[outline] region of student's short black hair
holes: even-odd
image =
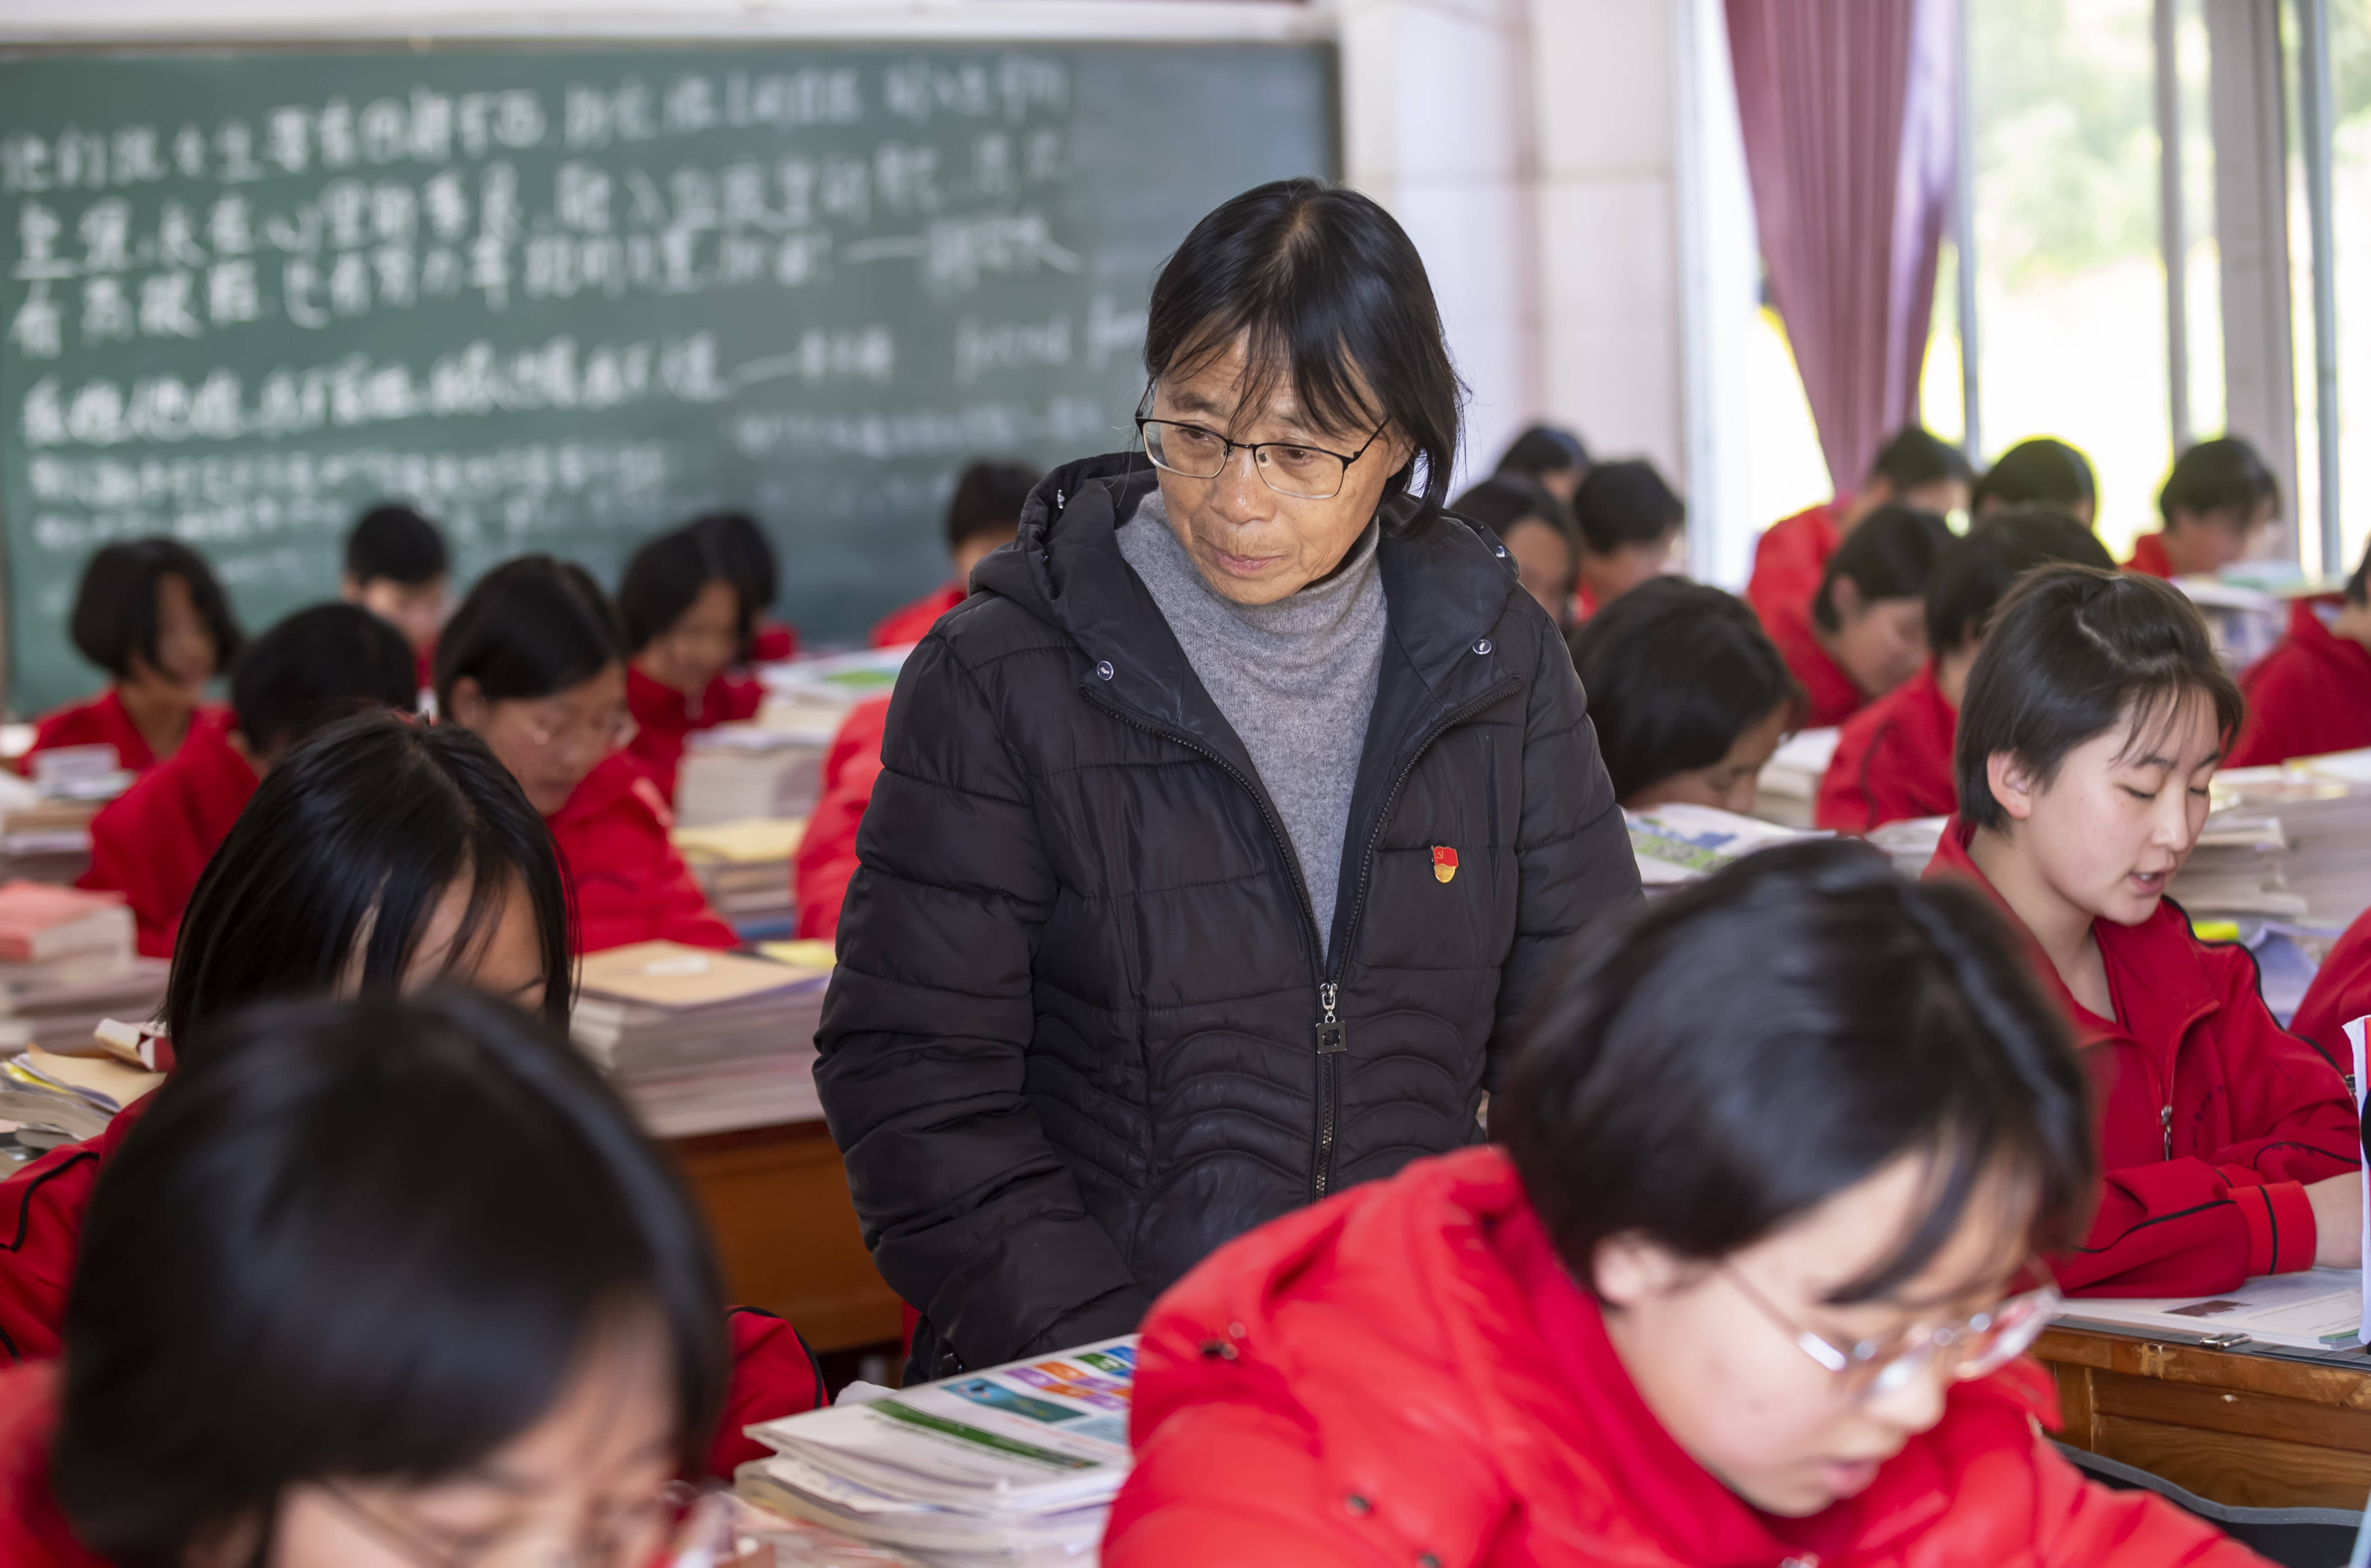
[[[722,1407],[728,1355],[717,1268],[698,1212],[668,1159],[644,1136],[618,1094],[559,1032],[492,1001],[458,993],[422,999],[283,1003],[215,1021],[207,1049],[179,1066],[96,1182],[64,1319],[62,1410],[51,1458],[55,1496],[80,1543],[127,1568],[181,1564],[191,1545],[247,1520],[269,1528],[280,1498],[300,1482],[382,1479],[414,1484],[455,1477],[535,1425],[563,1393],[596,1336],[647,1312],[665,1342],[677,1458],[696,1474]]]
[[[2216,656],[2203,617],[2179,588],[2145,574],[2060,565],[2039,570],[2022,578],[1999,606],[1972,670],[1958,717],[1954,758],[1960,817],[1976,826],[1999,828],[2007,819],[1988,781],[1988,760],[1995,754],[2013,754],[2047,787],[2070,751],[2120,725],[2129,726],[2131,744],[2142,748],[2185,698],[2203,695],[2213,706],[2218,735],[2227,747],[2244,715],[2243,696]]]
[[[1963,451],[1917,425],[1904,426],[1886,441],[1871,466],[1869,479],[1887,479],[1895,497],[1935,483],[1952,480],[1972,484],[1975,471]]]
[[[215,645],[217,672],[228,666],[239,653],[245,639],[220,585],[205,560],[191,548],[169,537],[153,536],[105,545],[92,554],[82,575],[69,628],[71,640],[83,657],[118,679],[129,679],[134,653],[153,668],[158,658],[158,587],[163,579],[178,576],[185,582],[197,615],[203,620]]]
[[[461,678],[473,678],[488,700],[535,699],[562,692],[597,676],[607,665],[623,662],[630,653],[618,613],[589,572],[574,563],[540,554],[518,558],[494,568],[477,582],[441,633],[434,655],[434,685],[442,712],[453,713],[453,688]]]
[[[2115,562],[2096,535],[2079,522],[2057,512],[2037,507],[2022,507],[1994,513],[1977,521],[1965,536],[1953,539],[1941,550],[1931,571],[1926,597],[1929,650],[1937,655],[1956,651],[1983,634],[1985,621],[2022,572],[2054,562],[2113,571]]]
[[[1888,598],[1925,598],[1934,562],[1953,536],[1941,516],[1895,502],[1877,507],[1856,526],[1830,558],[1810,609],[1817,627],[1833,633],[1842,624],[1833,602],[1833,587],[1841,578],[1853,581],[1864,605]]]
[[[1151,289],[1143,349],[1149,378],[1191,374],[1247,337],[1249,363],[1241,390],[1243,409],[1258,409],[1278,385],[1287,385],[1312,424],[1362,441],[1381,425],[1394,425],[1413,448],[1412,457],[1386,484],[1385,495],[1410,490],[1424,503],[1385,524],[1389,532],[1412,535],[1429,526],[1446,501],[1461,437],[1463,395],[1421,256],[1399,223],[1370,196],[1317,179],[1299,177],[1262,185],[1227,201],[1199,220],[1162,268]],[[1361,461],[1376,462],[1381,446],[1369,449]]]
[[[1625,545],[1659,543],[1684,523],[1685,504],[1648,460],[1625,460],[1595,464],[1588,470],[1574,497],[1573,511],[1580,536],[1591,552],[1603,556]]]
[[[2053,437],[2035,437],[2012,446],[1975,482],[1971,510],[1982,512],[1988,503],[2002,506],[2045,506],[2068,511],[2080,504],[2097,504],[2096,477],[2090,462],[2077,448]]]
[[[2281,514],[2283,501],[2279,479],[2251,444],[2240,437],[2226,436],[2195,444],[2180,455],[2157,497],[2161,521],[2170,529],[2178,510],[2203,519],[2224,512],[2237,512],[2243,524],[2263,502],[2271,502],[2274,517]]]
[[[675,625],[711,582],[725,582],[734,593],[737,640],[746,645],[754,611],[716,536],[693,525],[674,530],[646,541],[630,558],[620,582],[617,605],[629,650],[637,654]]]
[[[474,959],[491,937],[503,898],[523,891],[537,924],[545,985],[541,1013],[557,1028],[567,1021],[573,974],[570,895],[548,829],[515,778],[480,738],[458,724],[426,725],[386,710],[346,719],[317,733],[268,772],[195,885],[179,930],[160,1019],[182,1063],[204,1050],[205,1024],[253,1000],[327,993],[342,986],[381,998],[397,994],[443,895],[466,878],[470,900],[447,956],[447,969]]]
[[[2037,986],[2007,924],[1970,888],[1902,879],[1881,854],[1851,841],[1816,840],[1762,850],[1671,896],[1618,908],[1577,939],[1492,1107],[1492,1121],[1563,1262],[1589,1286],[1600,1242],[1636,1234],[1691,1260],[1716,1261],[1753,1244],[1904,1156],[1931,1156],[1923,1215],[1885,1260],[1833,1294],[1836,1304],[1883,1297],[1916,1276],[1949,1241],[1995,1176],[2030,1205],[2030,1240],[2040,1251],[2080,1240],[2097,1170],[2085,1078],[2064,1020]]]
[[[708,535],[722,553],[752,618],[769,612],[778,593],[778,566],[774,549],[763,528],[747,513],[737,512],[719,512],[695,518],[687,527]]]
[[[448,576],[450,568],[448,547],[434,523],[409,505],[389,502],[374,506],[361,516],[347,537],[343,571],[359,587],[376,580],[387,580],[408,587],[425,585]]]
[[[1012,535],[1017,529],[1022,509],[1042,476],[1039,470],[1023,463],[980,459],[968,464],[959,475],[945,516],[945,537],[950,553],[961,549],[968,541],[984,535]]]
[[[1575,432],[1559,426],[1542,424],[1529,427],[1509,445],[1497,466],[1499,474],[1516,473],[1536,478],[1542,475],[1587,469],[1591,462],[1583,442]]]
[[[416,706],[418,688],[417,659],[405,638],[394,627],[359,605],[333,602],[297,611],[273,626],[244,649],[230,672],[230,698],[242,736],[254,755],[267,758],[336,719],[376,706],[408,712]]]
[[[1503,471],[1471,487],[1453,500],[1449,508],[1456,515],[1484,527],[1502,539],[1517,525],[1530,521],[1549,527],[1565,538],[1578,566],[1578,534],[1567,507],[1536,479],[1524,473]]]
[[[1795,709],[1802,692],[1749,605],[1723,591],[1681,579],[1659,575],[1604,605],[1572,633],[1573,654],[1617,801],[1675,774],[1718,764],[1741,734],[1781,709]]]

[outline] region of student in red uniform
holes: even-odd
[[[1931,659],[1918,674],[1847,719],[1815,801],[1814,824],[1826,830],[1863,834],[1891,821],[1949,814],[1956,807],[1953,748],[1957,711],[1989,617],[2020,573],[2054,561],[2113,570],[2113,559],[2088,527],[2058,513],[2034,508],[1990,513],[1943,548],[1930,579],[1926,607]]]
[[[628,669],[628,706],[637,729],[627,751],[642,765],[671,806],[688,734],[725,722],[752,720],[763,705],[763,686],[754,678],[729,673],[748,639],[751,611],[713,535],[693,525],[652,539],[636,551],[621,581],[618,605],[631,657]]]
[[[971,571],[987,555],[1015,538],[1023,507],[1041,476],[1035,468],[1016,463],[977,460],[960,474],[944,521],[951,575],[944,584],[923,598],[892,612],[874,626],[869,641],[877,649],[918,643],[942,616],[963,601],[968,593]]]
[[[1581,545],[1575,603],[1576,618],[1583,621],[1619,596],[1669,571],[1673,551],[1680,545],[1685,520],[1685,506],[1650,463],[1641,459],[1594,464],[1578,489],[1572,506]]]
[[[2192,444],[2177,461],[2158,497],[2162,530],[2137,538],[2126,569],[2160,578],[2214,573],[2250,554],[2267,536],[2281,513],[2282,501],[2278,478],[2250,444],[2238,437],[2226,436]]]
[[[415,652],[418,689],[426,691],[433,684],[433,651],[449,607],[450,560],[446,544],[435,524],[410,506],[387,502],[365,511],[348,536],[341,584],[341,598],[361,605],[398,628]]]
[[[1573,622],[1575,589],[1579,567],[1579,541],[1567,506],[1542,485],[1521,474],[1502,473],[1474,486],[1452,502],[1449,511],[1489,531],[1503,546],[1522,586],[1559,627],[1568,630]]]
[[[1868,703],[1913,677],[1927,658],[1925,598],[1934,561],[1952,536],[1940,515],[1890,504],[1869,514],[1829,559],[1825,574],[1807,606],[1762,616],[1766,629],[1807,696],[1802,722],[1811,729],[1837,725]]]
[[[1771,525],[1758,540],[1752,571],[1744,595],[1767,625],[1804,612],[1822,582],[1827,560],[1859,525],[1880,507],[1896,504],[1941,515],[1966,507],[1974,473],[1963,453],[1921,428],[1912,425],[1897,432],[1881,448],[1867,479],[1855,494],[1818,504]]]
[[[2287,636],[2239,676],[2250,708],[2228,767],[2250,767],[2371,746],[2371,592],[2366,592],[2366,573],[2371,573],[2371,551],[2366,550],[2336,605],[2304,597],[2293,603]]]
[[[2037,974],[2073,1022],[2103,1103],[2104,1196],[2085,1244],[2052,1261],[2070,1292],[2131,1296],[2198,1295],[2233,1289],[2246,1277],[2324,1264],[2355,1267],[2360,1251],[2360,1132],[2352,1097],[2330,1056],[2279,1029],[2261,999],[2253,961],[2243,948],[2202,944],[2164,890],[2195,845],[2208,810],[2208,783],[2241,713],[2242,698],[2215,658],[2203,620],[2177,589],[2146,575],[2055,566],[2027,576],[2000,607],[1970,676],[1956,744],[1960,809],[1926,874],[1972,881],[2021,924]]]
[[[176,751],[200,720],[205,688],[237,655],[244,639],[219,584],[202,558],[175,539],[152,537],[104,546],[90,558],[81,580],[68,633],[78,652],[110,676],[109,688],[97,698],[53,711],[40,720],[25,767],[42,751],[101,744],[114,748],[120,768],[142,773]]]
[[[178,1057],[202,1050],[210,1022],[260,999],[331,992],[382,999],[433,985],[467,984],[566,1026],[573,973],[567,890],[547,830],[512,777],[474,735],[456,726],[424,726],[383,711],[341,721],[300,747],[266,778],[192,895],[186,939],[176,954],[160,1023]],[[85,1210],[93,1184],[150,1102],[130,1107],[98,1137],[50,1153],[0,1184],[0,1343],[19,1361],[55,1355]],[[731,1426],[720,1435],[711,1468],[720,1475],[762,1450],[739,1435],[745,1424],[812,1407],[822,1396],[812,1356],[787,1323],[768,1314],[737,1309],[730,1324],[734,1348]]]
[[[617,1094],[559,1032],[497,1003],[457,994],[410,1002],[290,1002],[229,1018],[165,1088],[98,1184],[62,1362],[0,1374],[0,1557],[14,1567],[346,1568],[562,1562],[636,1567],[665,1562],[685,1475],[699,1473],[722,1413],[728,1354],[713,1255],[690,1194]]]
[[[830,744],[821,768],[818,799],[792,861],[792,887],[796,915],[796,937],[804,940],[831,940],[836,933],[847,888],[859,865],[856,846],[858,829],[882,767],[882,748],[891,698],[885,697],[860,701],[850,712]]]
[[[1531,1568],[1585,1562],[1650,1568],[2018,1564],[2025,1568],[2247,1568],[2262,1561],[2149,1493],[2113,1491],[2085,1479],[2037,1429],[2058,1411],[2050,1378],[2020,1355],[2046,1324],[2055,1296],[2034,1256],[2079,1236],[2096,1170],[2080,1068],[1999,921],[1967,894],[1904,883],[1870,852],[1830,842],[1777,847],[1591,930],[1491,1107],[1495,1145],[1437,1158],[1268,1224],[1218,1251],[1152,1307],[1139,1348],[1131,1435],[1137,1459],[1102,1541],[1105,1568]]]
[[[2096,523],[2097,484],[2092,466],[2083,453],[2065,442],[2050,437],[2034,437],[2019,443],[2005,452],[1975,483],[1971,502],[1972,518],[1982,519],[2002,512],[2028,508],[2040,508],[2058,512],[2088,528]]]
[[[244,649],[231,673],[231,710],[226,721],[202,718],[182,747],[98,813],[91,824],[92,859],[78,886],[123,894],[135,917],[139,951],[147,957],[170,958],[185,908],[202,873],[254,793],[260,778],[296,744],[323,726],[368,706],[410,712],[418,694],[412,651],[397,628],[355,605],[321,605],[289,616]]]
[[[746,513],[729,512],[705,514],[688,526],[709,536],[723,554],[751,615],[742,663],[780,663],[796,657],[799,646],[796,628],[769,618],[779,586],[779,568],[774,549],[763,528]]]
[[[1631,811],[1669,803],[1700,804],[1748,815],[1753,811],[1758,776],[1794,721],[1803,695],[1750,608],[1728,593],[1677,578],[1662,577],[1645,582],[1580,626],[1573,635],[1572,651],[1616,800]]]
[[[580,567],[538,554],[506,562],[481,577],[448,624],[437,649],[437,693],[441,713],[476,732],[510,769],[547,823],[573,888],[582,951],[588,952],[658,939],[718,949],[737,945],[734,931],[711,909],[670,839],[673,813],[659,788],[624,749],[635,732],[627,703],[626,641],[616,612],[593,579]]]
[[[1517,476],[1538,484],[1569,506],[1592,461],[1579,435],[1563,427],[1543,424],[1528,428],[1511,443],[1499,460],[1496,472],[1503,476]]]

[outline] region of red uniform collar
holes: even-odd
[[[2320,662],[2342,666],[2357,674],[2371,674],[2371,650],[2351,638],[2335,634],[2317,612],[2317,605],[2326,599],[2310,597],[2293,602],[2286,635],[2291,643]]]
[[[561,808],[547,820],[555,827],[584,822],[607,812],[631,797],[650,808],[664,826],[672,827],[672,814],[658,787],[629,753],[618,752],[607,756],[585,776]]]
[[[2162,533],[2148,533],[2134,539],[2132,555],[2124,564],[2126,570],[2169,580],[2175,575],[2164,546]]]

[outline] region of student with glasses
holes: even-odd
[[[2260,1560],[2150,1493],[2111,1492],[2084,1479],[2035,1425],[2056,1408],[2049,1377],[2020,1360],[2058,1304],[2041,1253],[2080,1237],[2097,1174],[2084,1077],[2064,1022],[2026,971],[2013,934],[1970,889],[1903,882],[1873,850],[1831,841],[1777,847],[1595,928],[1578,945],[1492,1108],[1500,1146],[1452,1154],[1260,1230],[1221,1251],[1154,1307],[1141,1344],[1132,1433],[1138,1458],[1102,1548],[1107,1568],[1523,1567],[1572,1562],[1669,1568],[2024,1563],[2030,1568],[2242,1568]]]
[[[736,946],[735,933],[711,908],[671,842],[672,808],[657,783],[626,750],[637,732],[628,704],[626,634],[615,608],[588,573],[574,564],[538,554],[505,562],[482,577],[449,621],[437,645],[435,671],[439,711],[477,733],[515,778],[549,826],[573,889],[582,951],[590,952],[656,939],[720,949]]]
[[[1497,539],[1442,512],[1458,443],[1461,394],[1420,259],[1403,230],[1367,197],[1308,179],[1254,189],[1204,217],[1161,271],[1150,302],[1139,450],[1071,463],[1037,485],[1012,548],[991,554],[903,667],[838,930],[839,963],[825,1005],[816,1080],[877,1265],[922,1318],[910,1372],[929,1377],[1130,1331],[1153,1296],[1232,1236],[1296,1207],[1481,1137],[1477,1113],[1556,943],[1597,910],[1637,896],[1637,870],[1563,641]]]

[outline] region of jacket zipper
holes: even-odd
[[[1313,968],[1318,971],[1317,998],[1322,1017],[1315,1028],[1317,1153],[1312,1185],[1313,1202],[1328,1194],[1336,1136],[1337,1087],[1334,1058],[1347,1050],[1347,1026],[1337,1017],[1338,978],[1363,914],[1373,859],[1384,826],[1408,778],[1436,740],[1450,728],[1520,686],[1520,680],[1510,676],[1464,706],[1441,718],[1424,732],[1388,790],[1359,863],[1359,874],[1342,943],[1326,963],[1324,934],[1318,931],[1313,905],[1290,840],[1259,790],[1229,761],[1185,733],[1146,722],[1093,696],[1092,686],[1083,687],[1093,705],[1137,730],[1173,741],[1216,765],[1252,797],[1281,853],[1302,907],[1305,929],[1312,935]]]

